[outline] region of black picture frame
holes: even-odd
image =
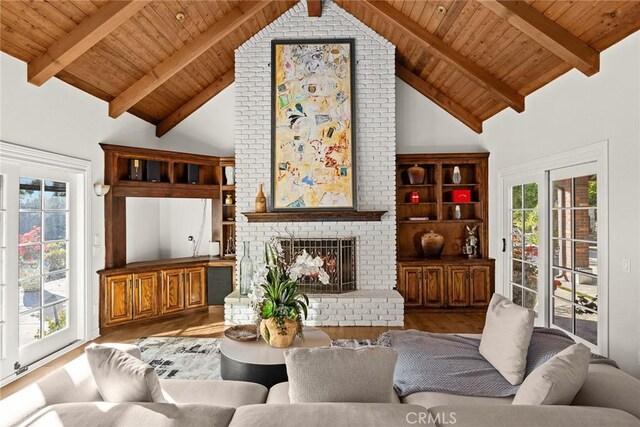
[[[271,41],[271,96],[270,100],[271,104],[271,183],[270,187],[271,211],[276,212],[352,212],[357,210],[357,181],[356,177],[357,173],[356,154],[356,119],[355,66],[355,39],[351,38],[338,38],[334,39],[276,39]],[[323,208],[309,207],[276,208],[276,187],[275,183],[277,174],[277,167],[275,159],[276,141],[276,102],[277,98],[276,77],[276,46],[281,45],[292,45],[294,44],[310,45],[339,44],[349,44],[350,94],[351,124],[350,128],[351,132],[351,137],[350,141],[352,173],[351,174],[351,186],[352,206],[348,207]]]

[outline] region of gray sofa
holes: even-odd
[[[161,380],[163,391],[176,403],[134,403],[118,404],[102,402],[84,354],[63,366],[37,382],[0,401],[0,426],[28,425],[33,426],[137,426],[271,426],[285,427],[314,426],[413,426],[417,425],[460,426],[597,426],[640,426],[640,381],[608,365],[591,364],[587,380],[571,406],[510,406],[512,398],[487,398],[460,396],[429,392],[415,393],[390,404],[356,403],[331,403],[289,404],[288,383],[278,384],[269,390],[258,384],[229,381]]]

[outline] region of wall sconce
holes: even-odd
[[[108,193],[110,189],[110,185],[100,184],[101,183],[97,183],[95,184],[94,185],[94,191],[96,195],[100,197],[104,196]]]

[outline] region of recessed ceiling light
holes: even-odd
[[[446,7],[442,5],[438,6],[437,9],[438,13],[443,14],[445,14],[447,11]]]
[[[183,12],[179,12],[176,14],[176,18],[179,22],[183,22],[185,19],[185,14]]]

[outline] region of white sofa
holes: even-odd
[[[259,384],[216,380],[161,380],[162,389],[175,403],[139,403],[117,404],[103,402],[92,376],[85,355],[77,358],[35,383],[0,401],[0,426],[28,425],[33,426],[80,426],[84,427],[117,426],[227,426],[238,427],[259,425],[263,427],[336,426],[410,426],[414,425],[467,426],[561,426],[565,427],[612,426],[640,426],[640,380],[608,365],[591,364],[587,380],[571,406],[510,406],[512,398],[490,398],[459,396],[429,392],[415,393],[390,404],[338,403],[289,404],[288,383],[277,384],[269,390]]]

